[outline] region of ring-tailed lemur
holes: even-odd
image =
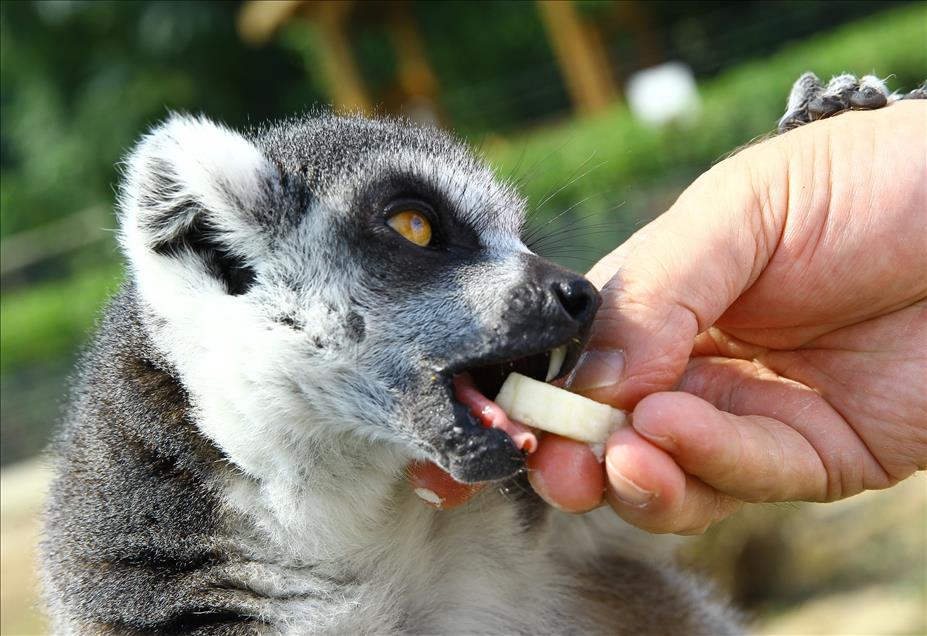
[[[120,200],[120,239],[131,269],[127,283],[110,304],[84,360],[67,424],[57,446],[56,475],[46,513],[42,576],[56,633],[170,634],[577,633],[731,633],[738,630],[733,614],[684,574],[621,550],[624,532],[610,512],[580,519],[547,509],[526,485],[521,453],[501,430],[482,427],[453,395],[452,375],[470,369],[490,395],[508,361],[529,374],[545,374],[549,349],[569,344],[564,374],[575,361],[599,300],[590,283],[531,254],[519,238],[525,202],[450,136],[401,122],[325,115],[287,121],[244,136],[201,118],[174,115],[143,139],[129,157]],[[419,503],[403,474],[413,459],[432,460],[460,481],[497,481],[462,508],[440,512]]]

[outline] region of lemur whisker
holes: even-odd
[[[514,181],[517,187],[520,188],[524,187],[542,165],[555,155],[560,152],[572,142],[572,138],[568,139],[547,154],[535,160],[533,164],[529,167],[523,175],[516,177]]]
[[[605,229],[617,226],[616,232],[624,228],[623,222],[617,221],[614,222],[604,221],[594,225],[580,225],[583,221],[601,216],[599,212],[592,212],[588,214],[573,220],[563,227],[556,228],[545,234],[537,236],[538,232],[544,229],[546,224],[538,227],[531,231],[528,236],[524,239],[527,245],[532,246],[540,245],[551,238],[574,231],[597,228]],[[572,209],[575,205],[551,220],[548,224]]]
[[[601,223],[565,228],[558,230],[539,238],[531,243],[532,247],[545,244],[555,239],[566,238],[586,237],[605,232],[627,232],[629,226],[625,224],[615,223]]]
[[[616,219],[612,221],[602,220],[596,223],[588,224],[584,224],[585,221],[594,220],[602,215],[597,212],[593,212],[584,216],[573,219],[569,219],[565,224],[551,228],[539,227],[538,230],[550,230],[543,234],[539,235],[536,231],[529,238],[532,243],[535,243],[556,235],[562,232],[591,227],[625,227],[626,223],[622,220]]]
[[[511,175],[516,175],[519,171],[526,156],[527,152],[527,144],[523,143],[520,151],[518,160],[516,162],[511,171]],[[518,184],[518,177],[511,177],[510,182],[514,185]]]
[[[594,195],[589,195],[559,213],[544,223],[532,229],[523,239],[528,245],[534,240],[535,235],[549,225],[553,223],[579,206],[593,198]]]
[[[577,263],[581,263],[585,265],[590,265],[596,263],[595,259],[590,258],[586,258],[579,256],[558,256],[554,255],[556,256],[550,258],[556,258],[562,260],[572,261]]]
[[[565,239],[561,242],[540,246],[533,249],[534,252],[541,255],[550,255],[554,250],[565,249],[572,249],[578,252],[589,251],[591,247],[587,244],[587,240],[593,237],[599,237],[603,235],[599,233],[573,238]]]
[[[587,158],[574,168],[572,172],[567,177],[567,181],[573,178],[594,158],[596,154],[594,150]],[[545,203],[552,190],[559,188],[555,185],[549,188],[541,197],[541,202],[533,207],[536,214],[542,207],[543,203]]]
[[[545,196],[537,205],[535,209],[537,210],[541,210],[545,204],[562,191],[580,179],[586,176],[603,165],[607,164],[607,161],[603,161],[593,166],[584,172],[573,177],[553,192]],[[589,158],[580,165],[579,169],[594,158],[595,152]]]

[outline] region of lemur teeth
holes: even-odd
[[[566,346],[560,346],[553,349],[549,352],[550,357],[548,371],[544,382],[549,382],[558,376],[566,355]]]
[[[506,379],[495,401],[512,419],[529,426],[591,444],[603,444],[612,432],[625,423],[625,412],[517,373],[511,373]]]

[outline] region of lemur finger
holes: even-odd
[[[874,109],[884,107],[888,102],[888,91],[884,82],[880,79],[872,75],[867,75],[860,78],[858,89],[850,94],[849,101],[851,107],[857,109]]]
[[[859,85],[855,76],[848,74],[844,74],[832,78],[823,91],[816,97],[808,102],[808,109],[811,121],[821,119],[849,109],[850,105],[850,94],[858,91]]]
[[[927,80],[921,85],[921,86],[898,98],[902,100],[913,99],[927,99]]]
[[[889,92],[884,82],[876,76],[870,75],[864,76],[858,80],[855,76],[848,74],[843,74],[832,79],[819,97],[809,103],[809,109],[812,113],[812,119],[818,119],[834,115],[851,109],[868,110],[880,108],[888,103]]]
[[[868,110],[880,108],[888,104],[890,100],[889,93],[884,82],[874,75],[867,75],[857,79],[853,74],[843,74],[832,78],[824,88],[817,77],[810,73],[804,73],[795,84],[791,92],[786,112],[778,124],[780,133],[807,123],[835,115],[848,110]]]
[[[782,133],[802,125],[811,121],[808,111],[808,104],[822,92],[823,86],[817,76],[811,72],[806,72],[794,83],[789,96],[785,113],[778,123],[778,131]]]

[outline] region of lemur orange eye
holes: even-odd
[[[390,227],[410,242],[423,247],[428,246],[431,240],[432,234],[431,225],[425,216],[418,212],[413,210],[407,210],[396,213],[390,216],[387,222]]]

